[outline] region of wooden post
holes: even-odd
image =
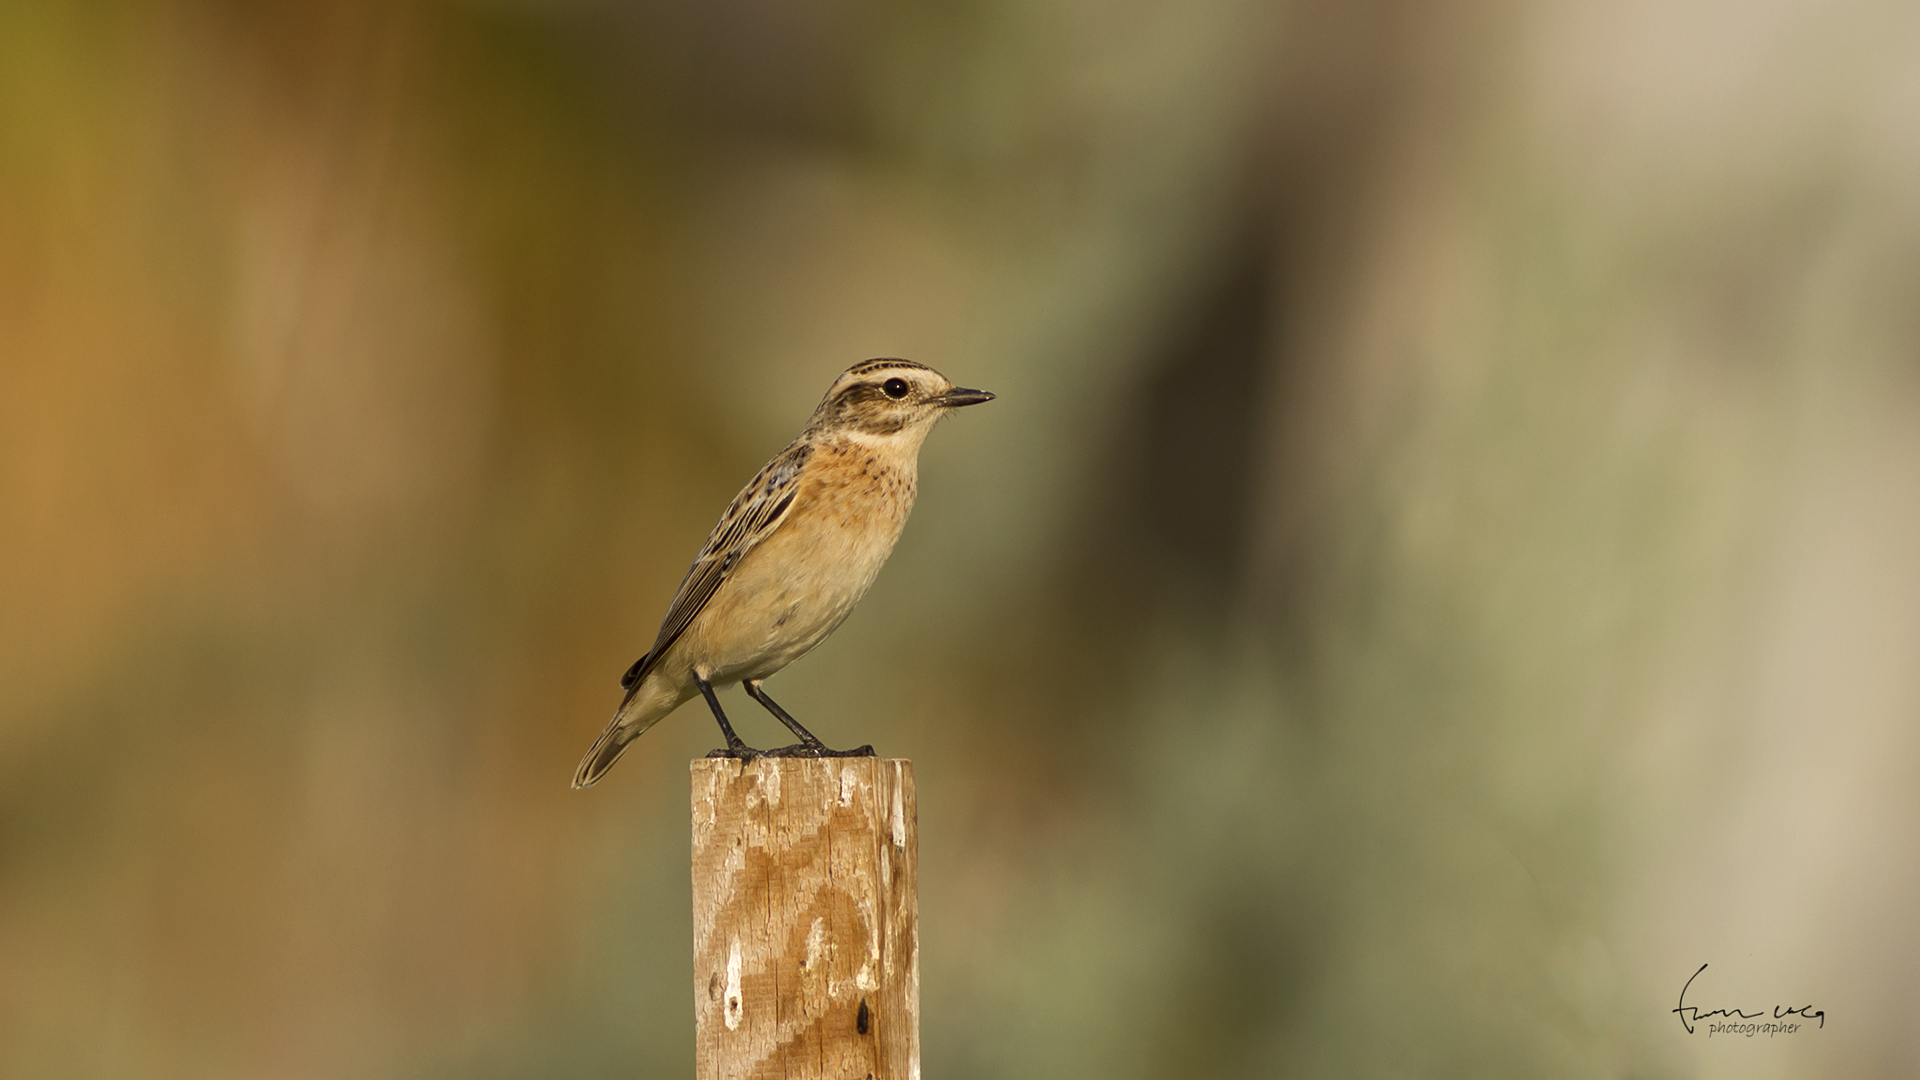
[[[811,1080],[920,1080],[915,801],[911,762],[870,758],[762,758],[745,765],[727,758],[692,761],[692,845],[697,1077],[701,1080],[772,1077]]]

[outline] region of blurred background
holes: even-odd
[[[1920,8],[1875,0],[1182,0],[437,0],[0,2],[0,1073],[15,1078],[684,1077],[693,1064],[686,763],[717,742],[696,706],[655,729],[591,792],[567,786],[717,512],[854,360],[905,355],[1001,397],[940,427],[922,455],[921,506],[877,588],[837,637],[776,681],[777,696],[824,738],[915,760],[921,809],[923,1027],[927,1075],[948,1078],[1913,1076],[1920,1062],[1920,150]],[[1824,1009],[1826,1027],[1768,1039],[1687,1036],[1670,1009],[1700,963],[1692,1005]],[[738,692],[727,694],[750,742],[781,734]]]

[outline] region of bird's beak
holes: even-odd
[[[934,399],[935,403],[946,408],[955,408],[983,403],[994,399],[995,395],[986,391],[956,387]]]

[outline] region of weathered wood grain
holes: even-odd
[[[916,812],[911,763],[905,760],[850,759],[761,759],[746,765],[722,758],[692,762],[692,842],[697,1076],[702,1080],[775,1077],[790,1080],[919,1080],[916,858]]]

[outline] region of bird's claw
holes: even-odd
[[[803,743],[765,751],[765,755],[771,757],[812,758],[831,758],[876,757],[876,753],[871,745],[864,745],[850,750],[834,750],[822,744],[807,744]]]
[[[735,778],[743,777],[749,764],[758,759],[769,755],[769,751],[763,751],[749,747],[742,743],[740,745],[720,748],[710,751],[705,757],[709,759],[734,759],[740,763]]]
[[[877,753],[870,744],[846,750],[834,750],[822,744],[801,744],[763,750],[745,746],[720,748],[710,751],[705,757],[711,759],[737,759],[744,765],[760,758],[836,758],[877,757]]]

